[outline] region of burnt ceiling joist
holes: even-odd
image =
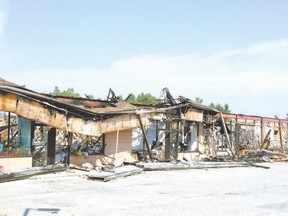
[[[54,99],[20,87],[14,86],[8,86],[0,85],[0,110],[14,113],[25,118],[35,121],[63,130],[93,136],[100,136],[101,134],[118,130],[124,130],[139,127],[139,123],[138,114],[134,113],[129,113],[129,114],[113,112],[114,113],[98,113],[66,103],[60,102]],[[144,123],[148,124],[148,119],[154,114],[144,114],[142,117]]]

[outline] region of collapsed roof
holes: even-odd
[[[140,127],[139,117],[141,117],[142,122],[145,126],[149,123],[149,119],[154,117],[161,113],[165,113],[169,110],[184,108],[191,108],[210,112],[212,115],[218,113],[218,111],[209,107],[198,104],[187,98],[180,96],[179,103],[174,102],[168,107],[143,106],[134,104],[130,104],[124,101],[117,102],[113,101],[89,100],[84,100],[80,98],[71,98],[55,97],[48,95],[38,93],[15,84],[0,78],[0,110],[14,113],[22,117],[60,129],[92,136],[99,136],[104,133],[120,130],[124,130],[133,128]],[[90,109],[86,108],[86,104],[90,104]],[[95,107],[91,108],[92,104]]]

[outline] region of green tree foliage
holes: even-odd
[[[219,103],[215,104],[214,103],[210,103],[209,106],[210,107],[218,110],[223,113],[231,113],[231,111],[228,104],[226,104],[228,103],[224,104],[224,106]]]
[[[55,96],[59,96],[61,93],[61,92],[58,86],[55,86],[54,91],[51,93],[50,94]]]
[[[127,100],[126,101],[130,103],[137,103],[137,102],[136,98],[134,94],[130,94]]]
[[[127,100],[127,102],[131,103],[140,104],[151,105],[155,105],[156,103],[156,97],[151,95],[150,93],[143,93],[143,92],[139,94],[138,95],[136,98],[134,94],[131,94]]]
[[[92,95],[86,95],[85,93],[85,97],[88,99],[94,99],[94,96]]]
[[[231,111],[229,105],[227,103],[223,105],[219,104],[221,103],[214,104],[213,102],[209,104],[209,108],[210,107],[214,109],[216,109],[223,113],[231,113]],[[203,100],[204,101],[202,98],[198,97],[196,97],[195,100],[195,102],[199,104],[203,104]],[[288,117],[288,114],[287,115]]]
[[[196,97],[195,100],[196,103],[201,104],[203,103],[203,99],[199,97]]]
[[[61,91],[57,85],[54,89],[54,91],[50,93],[51,95],[58,96],[73,97],[80,97],[80,94],[73,91],[75,90],[72,88],[68,88],[67,90]]]
[[[139,104],[154,105],[156,104],[156,97],[151,95],[150,93],[143,93],[143,92],[137,96],[137,101]]]
[[[117,95],[117,100],[122,101],[123,101],[123,97],[124,96],[120,95],[118,97]]]

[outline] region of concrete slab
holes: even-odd
[[[126,166],[119,167],[112,170],[106,171],[100,171],[102,172],[94,171],[90,171],[88,175],[87,173],[88,178],[93,179],[101,180],[105,182],[108,181],[112,180],[117,178],[124,177],[141,173],[143,170],[144,169],[134,166],[130,165],[126,165]]]

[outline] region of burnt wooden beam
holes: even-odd
[[[10,132],[11,126],[10,128],[11,124],[10,120],[11,116],[11,114],[12,113],[8,112],[8,131],[7,146],[8,146],[7,151],[9,149],[10,141]]]
[[[173,151],[173,155],[174,159],[177,159],[178,157],[178,153],[179,139],[179,133],[183,130],[179,129],[179,125],[180,123],[181,122],[177,121],[177,127],[176,131],[177,129],[176,134],[176,143],[174,143],[175,148],[174,146]]]
[[[56,128],[52,128],[48,131],[48,135],[47,150],[47,165],[53,165],[55,162],[56,145]]]
[[[5,173],[1,175],[0,176],[0,183],[8,182],[12,181],[21,180],[29,178],[33,176],[46,174],[58,172],[62,172],[66,170],[67,169],[65,166],[61,166],[57,165],[58,166],[39,167],[31,169],[18,171],[12,172],[7,174]]]
[[[99,100],[95,100],[79,98],[64,97],[58,96],[53,96],[53,98],[61,102],[72,104],[79,106],[90,107],[99,107],[114,106],[110,103],[112,102],[108,102]]]
[[[166,160],[170,160],[170,154],[171,156],[170,148],[171,150],[170,146],[171,148],[170,141],[170,124],[171,126],[169,119],[166,123],[165,138],[165,158]]]
[[[236,131],[235,136],[235,140],[236,150],[237,162],[239,162],[239,158],[240,154],[239,156],[240,141],[240,126],[238,125],[236,125],[235,130],[236,130],[235,133]]]
[[[235,156],[233,152],[232,146],[233,147],[231,142],[230,139],[229,135],[227,131],[227,126],[222,113],[220,111],[221,121],[222,121],[225,135],[228,145],[228,149],[229,149],[228,153],[232,155],[230,156]]]
[[[282,127],[281,120],[279,120],[279,131],[280,145],[280,151],[283,152],[283,142],[282,131]]]
[[[67,155],[68,153],[67,158],[67,164],[68,168],[70,166],[70,162],[71,148],[72,143],[73,139],[73,133],[69,132],[68,131],[67,138],[67,145],[68,143],[67,150]]]
[[[159,120],[155,120],[157,121],[155,122],[156,124],[155,133],[155,137],[156,147],[158,145],[159,137]]]
[[[138,117],[139,121],[143,136],[145,144],[146,144],[146,146],[149,156],[150,160],[154,161],[153,160],[153,157],[151,152],[150,149],[148,142],[147,136],[145,131],[144,128],[140,115]]]
[[[37,100],[31,99],[18,95],[0,90],[0,110],[14,113],[18,115],[34,121],[39,122],[48,126],[54,127],[58,129],[67,131],[75,133],[83,134],[93,136],[100,136],[101,134],[119,130],[123,130],[135,128],[140,127],[139,117],[135,114],[123,114],[112,117],[105,120],[101,120],[85,119],[71,115],[65,110],[54,106],[46,102],[42,102]],[[155,113],[149,113],[141,115],[143,125],[147,125],[149,122],[149,117],[152,117],[156,115]],[[95,115],[97,114],[95,111]]]

